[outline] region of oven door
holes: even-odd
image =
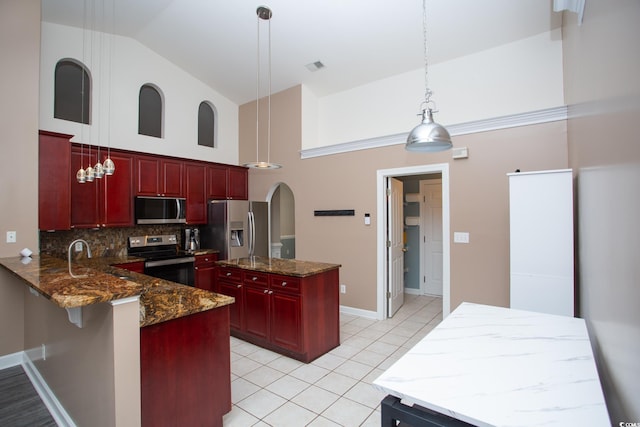
[[[144,274],[154,277],[190,286],[194,286],[194,267],[195,257],[183,257],[179,258],[176,258],[160,260],[145,261]]]

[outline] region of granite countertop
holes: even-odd
[[[298,277],[307,277],[337,268],[341,267],[341,264],[336,264],[288,259],[261,257],[251,257],[249,258],[242,258],[216,261],[218,265],[226,267],[234,267],[254,271]]]
[[[67,261],[46,255],[39,256],[35,255],[24,260],[19,257],[5,258],[0,259],[0,264],[27,283],[32,289],[62,308],[74,308],[136,296],[140,296],[140,326],[142,327],[234,303],[234,298],[156,278],[112,266],[111,265],[143,261],[139,257],[106,257],[86,259],[72,262],[72,271],[75,276],[87,275],[75,278],[70,275]]]
[[[467,303],[463,303],[432,331],[378,378],[373,383],[376,388],[402,399],[405,405],[415,404],[478,426],[551,426],[610,425],[609,419],[585,323],[583,319]]]

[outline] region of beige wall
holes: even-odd
[[[140,424],[140,392],[139,307],[137,299],[114,307],[107,303],[91,305],[82,309],[82,328],[78,328],[68,320],[67,312],[43,297],[34,295],[22,284],[25,304],[25,351],[60,403],[78,426],[135,426]],[[45,355],[43,359],[43,344]]]
[[[452,310],[463,301],[485,303],[506,306],[509,300],[508,184],[506,174],[516,169],[529,170],[567,168],[566,123],[560,122],[454,137],[454,146],[469,146],[469,159],[452,161],[450,152],[430,154],[408,153],[401,145],[301,160],[299,155],[301,132],[301,88],[297,87],[272,95],[272,134],[271,161],[285,165],[281,170],[250,171],[250,199],[264,200],[274,183],[284,182],[291,187],[295,197],[296,223],[296,259],[341,263],[340,281],[347,285],[347,293],[340,296],[342,305],[376,312],[376,223],[376,170],[439,163],[450,163],[450,189],[451,231],[468,231],[472,242],[467,245],[451,244],[451,306]],[[255,102],[240,106],[240,162],[255,161]],[[355,209],[355,217],[313,217],[313,211],[319,209]],[[372,226],[364,226],[364,213],[372,214]],[[266,146],[260,150],[266,154]]]
[[[587,321],[611,418],[612,425],[640,420],[640,312],[640,267],[638,261],[640,250],[640,194],[638,190],[640,178],[640,55],[638,44],[640,37],[640,2],[631,0],[593,0],[586,3],[583,25],[578,26],[574,15],[566,15],[564,25],[565,94],[571,117],[568,123],[570,163],[577,176],[578,236],[580,313]]]
[[[0,55],[3,59],[2,76],[0,81],[0,126],[2,137],[0,144],[0,156],[2,163],[0,170],[0,257],[17,256],[21,248],[28,247],[37,253],[38,246],[37,223],[37,191],[38,109],[40,22],[40,0],[2,0],[0,4]],[[11,275],[1,271],[0,279],[0,356],[23,350],[23,285]],[[17,231],[17,243],[6,243],[5,231]]]

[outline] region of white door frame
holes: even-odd
[[[449,163],[416,166],[400,168],[376,170],[377,190],[377,311],[377,319],[385,319],[387,311],[386,284],[386,279],[388,272],[388,268],[386,260],[386,247],[387,235],[386,231],[387,216],[386,205],[387,201],[386,192],[386,178],[391,177],[427,174],[434,173],[440,173],[442,177],[442,190],[443,204],[442,208],[443,222],[442,226],[443,238],[443,318],[447,317],[450,312],[450,216],[449,190]]]

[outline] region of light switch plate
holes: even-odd
[[[454,232],[454,243],[469,243],[469,233],[467,232]]]

